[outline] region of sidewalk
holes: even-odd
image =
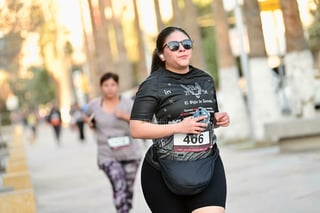
[[[227,213],[296,213],[300,212],[313,213],[320,212],[320,206],[318,202],[320,198],[320,151],[304,153],[285,154],[279,153],[277,147],[272,147],[247,150],[239,150],[237,146],[220,146],[220,151],[225,167],[228,186]],[[96,165],[96,146],[93,134],[90,130],[86,129],[87,139],[85,143],[80,143],[77,138],[77,132],[73,132],[69,129],[63,129],[62,136],[62,146],[58,147],[55,143],[52,130],[48,125],[42,125],[39,129],[37,140],[31,145],[26,136],[24,140],[26,148],[29,166],[36,195],[38,213],[116,213],[113,205],[111,187],[109,181]],[[140,186],[140,174],[138,174],[135,186],[134,208],[132,213],[146,213],[150,212],[144,201]]]
[[[102,171],[98,169],[96,162],[96,145],[92,131],[86,128],[86,142],[83,143],[79,142],[76,131],[72,131],[67,128],[63,129],[60,148],[55,142],[53,135],[53,131],[49,125],[43,125],[39,127],[37,140],[32,145],[25,136],[25,142],[29,166],[32,178],[33,186],[36,193],[37,207],[38,213],[114,213],[116,212],[112,202],[112,190],[109,181]],[[140,180],[137,178],[134,202],[135,208],[133,212],[140,213],[145,213],[150,212],[145,205],[140,188]]]

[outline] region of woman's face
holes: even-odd
[[[163,57],[160,57],[161,60],[165,61],[166,68],[169,70],[178,72],[182,70],[184,70],[189,66],[192,56],[192,48],[190,49],[185,49],[181,43],[180,42],[184,40],[189,39],[188,36],[183,33],[179,31],[174,31],[166,38],[163,51]],[[179,49],[175,51],[171,51],[167,45],[165,44],[172,41],[178,41],[179,43]]]
[[[105,80],[101,86],[100,87],[102,94],[104,97],[109,99],[112,98],[116,97],[118,94],[118,85],[116,81],[114,79],[110,78],[106,80]]]

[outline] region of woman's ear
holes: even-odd
[[[165,60],[164,55],[163,54],[159,54],[160,59],[163,61]]]

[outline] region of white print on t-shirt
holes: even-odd
[[[164,90],[164,94],[166,95],[170,95],[172,93],[171,90]]]
[[[180,84],[183,89],[184,87],[185,91],[184,91],[186,96],[193,95],[198,98],[200,98],[200,95],[203,94],[208,94],[208,91],[201,88],[201,87],[196,81],[195,85],[185,85],[187,86]]]
[[[212,100],[208,99],[194,99],[196,100],[192,100],[184,101],[185,106],[186,105],[199,104],[205,104],[207,103],[212,104],[213,102]]]

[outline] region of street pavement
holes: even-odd
[[[235,145],[226,145],[220,144],[220,151],[226,171],[228,191],[226,213],[320,213],[320,151],[292,153],[280,153],[278,147],[251,148],[244,143]],[[112,200],[112,191],[110,183],[102,171],[98,169],[96,162],[96,155],[97,151],[94,136],[90,129],[86,129],[86,141],[82,144],[78,139],[77,132],[65,127],[62,133],[61,147],[56,144],[53,135],[53,131],[50,126],[44,124],[39,127],[37,138],[33,143],[29,139],[29,130],[24,131],[24,140],[29,167],[35,192],[38,213],[116,213]],[[139,172],[135,183],[134,206],[132,213],[149,213],[150,211],[145,203],[141,189]],[[147,148],[149,144],[141,146]]]

